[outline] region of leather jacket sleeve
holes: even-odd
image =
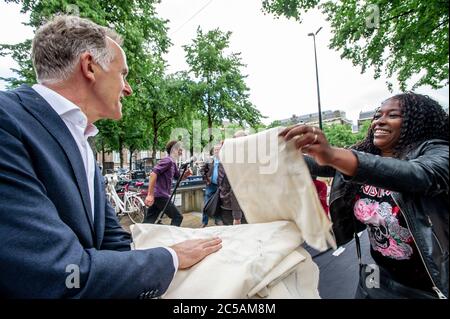
[[[309,170],[311,175],[313,175],[321,177],[334,177],[336,172],[337,171],[333,168],[329,166],[322,166],[318,164],[317,163],[312,156],[304,155],[304,158]]]
[[[358,159],[358,166],[356,175],[352,177],[344,176],[345,180],[360,184],[368,184],[398,192],[420,193],[432,196],[444,192],[448,192],[449,184],[449,147],[446,141],[434,140],[422,144],[419,148],[413,151],[414,155],[410,153],[410,157],[403,160],[392,158],[382,157],[375,155],[357,151],[353,151]]]

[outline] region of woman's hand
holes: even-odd
[[[285,128],[279,135],[287,141],[295,138],[295,147],[305,153],[313,157],[318,164],[324,166],[330,166],[349,176],[355,176],[358,165],[358,161],[356,155],[354,155],[352,151],[346,149],[333,147],[329,144],[323,132],[316,127],[304,125],[296,125],[296,126]]]
[[[319,128],[311,126],[303,125],[297,125],[295,126],[289,127],[283,130],[279,135],[288,141],[295,138],[295,147],[305,153],[313,157],[319,165],[329,165],[333,163],[335,153],[335,149],[330,146],[323,132]]]

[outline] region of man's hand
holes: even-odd
[[[170,247],[175,251],[178,257],[179,263],[178,269],[185,269],[190,267],[194,265],[199,262],[207,256],[217,251],[222,248],[222,240],[216,236],[215,238],[187,240],[183,242],[174,245]]]
[[[145,205],[149,207],[153,205],[154,201],[154,195],[148,194],[145,199],[144,201]]]
[[[234,219],[233,221],[233,225],[237,225],[241,224],[241,219]]]

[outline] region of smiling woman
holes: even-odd
[[[393,151],[399,139],[403,120],[402,113],[402,108],[397,100],[391,99],[387,101],[379,108],[374,116],[371,126],[374,135],[373,144],[381,151],[383,156],[393,156]]]
[[[367,228],[371,245],[371,254],[376,263],[379,276],[378,289],[368,288],[367,273],[361,262],[360,282],[356,294],[356,298],[432,298],[448,296],[448,284],[449,208],[448,204],[449,174],[448,116],[437,102],[426,96],[413,93],[404,93],[389,98],[377,109],[366,137],[363,141],[349,149],[334,148],[330,146],[323,132],[317,128],[306,126],[296,126],[288,128],[279,134],[287,140],[295,138],[296,147],[309,156],[305,156],[311,174],[326,177],[334,177],[330,195],[330,213],[337,242],[340,246],[355,237],[360,257],[358,238],[355,234]]]

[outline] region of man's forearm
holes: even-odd
[[[156,174],[152,172],[150,175],[149,179],[148,194],[148,195],[152,195],[154,194],[154,190],[157,178],[157,174]]]

